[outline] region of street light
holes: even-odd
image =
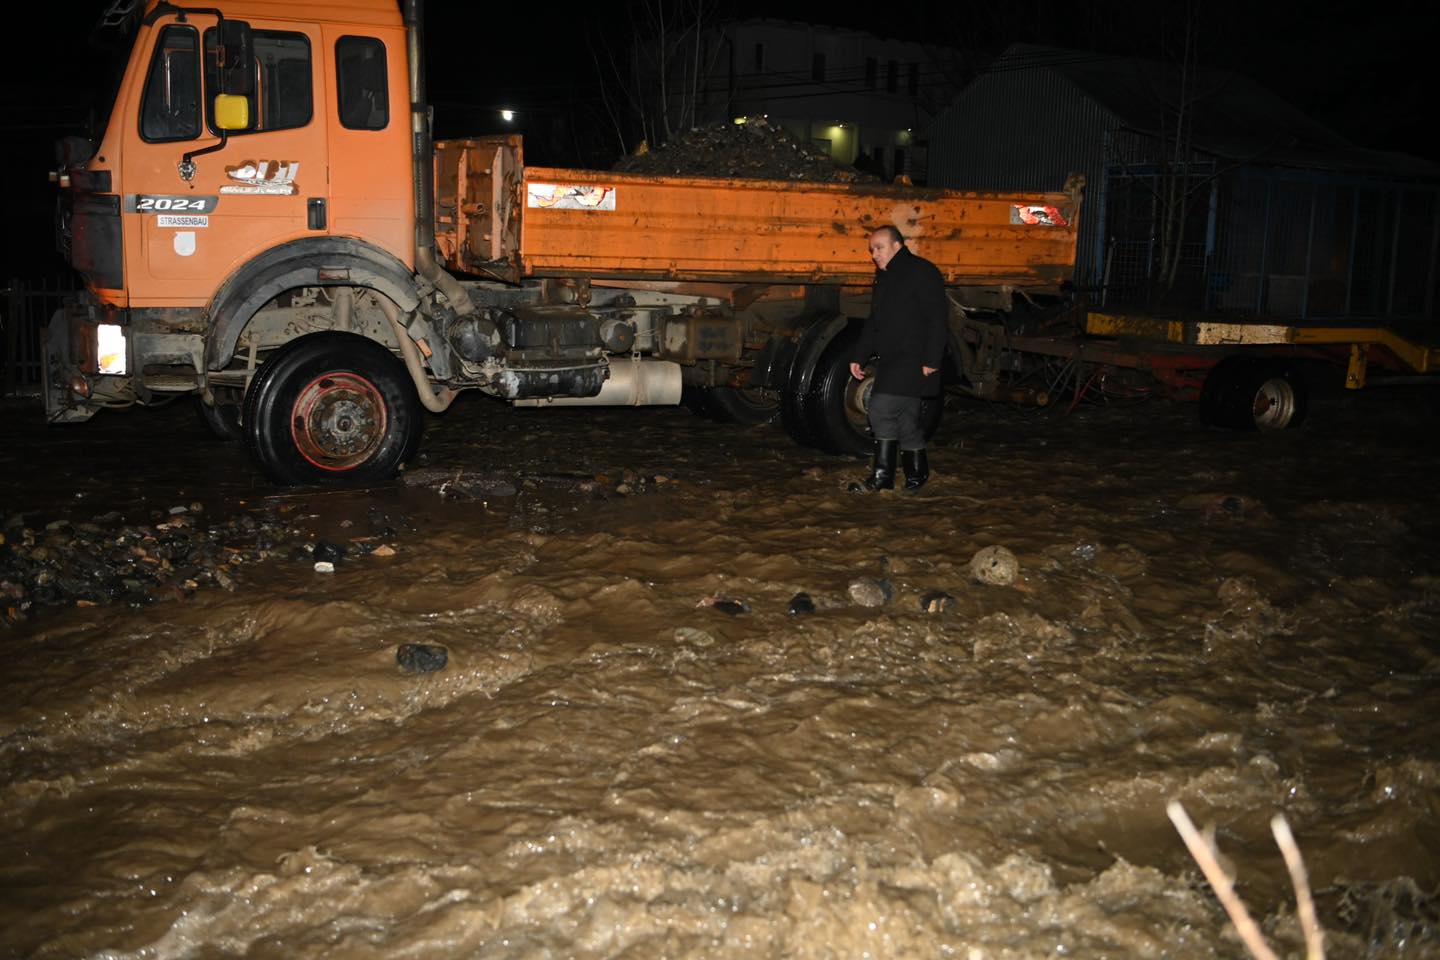
[[[514,111],[510,109],[503,109],[499,112],[503,121],[508,123],[514,121]]]

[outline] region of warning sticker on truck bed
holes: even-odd
[[[1012,204],[1011,224],[1018,224],[1060,226],[1068,226],[1068,221],[1060,209],[1054,206],[1048,205]]]
[[[616,209],[616,190],[612,187],[591,185],[527,183],[527,206],[531,208],[566,209],[582,209],[612,211]]]

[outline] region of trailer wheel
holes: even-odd
[[[1274,431],[1297,428],[1304,420],[1308,410],[1308,392],[1305,380],[1292,365],[1280,360],[1242,357],[1230,357],[1217,364],[1206,378],[1200,397],[1200,417],[1208,425],[1232,429]]]
[[[872,453],[873,437],[868,422],[868,406],[874,383],[873,368],[867,368],[867,377],[863,381],[854,379],[849,370],[850,356],[859,333],[858,328],[853,327],[838,334],[822,354],[812,375],[809,401],[804,408],[809,419],[811,433],[818,438],[818,446],[830,453],[841,455],[863,456]],[[921,416],[925,438],[931,437],[938,428],[943,410],[943,396],[924,399]]]
[[[246,400],[244,426],[248,449],[265,472],[278,484],[357,484],[389,479],[416,450],[423,427],[423,415],[412,382],[398,359],[376,342],[348,333],[324,332],[301,337],[275,353],[258,371]]]
[[[216,439],[226,442],[240,442],[245,438],[241,422],[241,411],[243,399],[238,389],[214,388],[215,402],[213,406],[205,404],[202,398],[195,398],[198,419]]]

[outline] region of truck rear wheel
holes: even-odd
[[[808,421],[808,433],[816,439],[814,444],[830,454],[864,456],[873,450],[873,436],[868,425],[868,401],[874,385],[873,368],[867,368],[866,380],[856,380],[850,373],[849,362],[860,329],[853,325],[837,334],[821,355],[810,380],[810,390],[803,408]],[[942,397],[925,398],[922,408],[922,426],[927,439],[938,429],[943,406]]]
[[[740,388],[720,386],[708,389],[708,412],[717,420],[751,426],[770,422],[779,414],[779,404],[775,397],[755,388]]]
[[[246,398],[244,428],[248,449],[265,472],[278,484],[360,484],[389,479],[416,450],[423,427],[423,414],[411,381],[399,360],[377,342],[348,333],[324,332],[301,337],[279,350],[261,366]]]
[[[1208,425],[1233,429],[1271,431],[1296,428],[1303,422],[1308,411],[1308,393],[1305,380],[1293,366],[1285,361],[1265,358],[1229,357],[1217,364],[1205,379],[1200,398],[1200,417]]]

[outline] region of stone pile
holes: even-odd
[[[661,147],[622,158],[613,169],[628,173],[854,183],[878,183],[880,178],[835,161],[821,150],[799,141],[782,128],[763,117],[753,117],[742,123],[724,122],[696,128]]]
[[[368,554],[388,547],[386,541],[397,536],[396,525],[379,509],[368,515],[369,536],[357,535],[342,549],[318,540],[299,520],[285,518],[283,509],[268,509],[208,525],[200,521],[201,504],[195,503],[152,515],[150,523],[126,523],[114,512],[81,523],[62,519],[38,525],[17,514],[0,522],[0,623],[9,624],[28,618],[40,607],[92,606],[118,602],[141,605],[159,600],[185,598],[208,586],[234,590],[234,574],[242,567],[276,558],[315,562],[317,552],[333,560]]]

